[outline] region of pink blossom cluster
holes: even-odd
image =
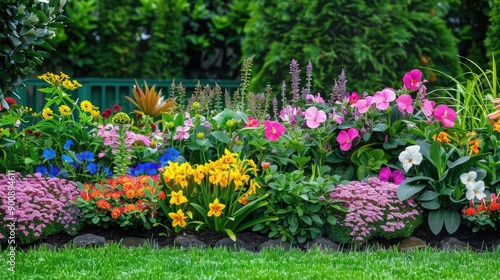
[[[8,223],[15,222],[16,230],[16,238],[19,243],[28,243],[44,236],[55,233],[63,228],[69,232],[75,232],[79,219],[79,214],[74,212],[72,201],[78,194],[76,183],[65,179],[42,177],[39,173],[22,177],[19,173],[15,173],[13,182],[9,181],[12,175],[0,174],[0,229],[3,233],[0,237],[0,242],[9,234],[7,226]],[[14,186],[15,201],[14,210],[14,215],[10,217],[8,201],[8,186]]]
[[[348,213],[337,216],[338,226],[343,227],[348,227],[352,238],[351,242],[363,242],[372,237],[378,236],[385,237],[396,237],[412,224],[411,221],[421,221],[421,214],[417,204],[413,199],[409,199],[403,202],[397,198],[397,193],[398,185],[388,182],[382,182],[377,178],[373,177],[361,182],[357,181],[353,181],[345,185],[339,184],[334,191],[330,193],[330,202],[339,201],[343,201],[348,208]]]

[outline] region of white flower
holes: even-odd
[[[477,176],[477,173],[474,171],[470,171],[469,173],[465,173],[461,175],[460,174],[460,179],[462,183],[466,185],[466,187],[470,185],[474,185],[476,182],[475,180]]]
[[[466,185],[467,190],[466,194],[466,198],[469,200],[473,200],[475,197],[479,199],[478,200],[484,199],[486,196],[484,193],[485,188],[484,184],[485,183],[481,180],[467,186]]]
[[[403,162],[403,169],[404,169],[406,173],[413,165],[418,165],[421,163],[422,159],[422,155],[419,151],[421,147],[417,145],[414,145],[406,147],[405,151],[401,152],[400,156],[399,154],[399,159],[402,164]]]

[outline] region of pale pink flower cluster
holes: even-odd
[[[56,232],[46,232],[46,229],[55,230],[65,229],[69,231],[74,231],[78,221],[79,214],[71,211],[74,209],[72,201],[78,194],[76,183],[64,179],[43,177],[38,173],[32,176],[21,177],[19,173],[15,173],[13,184],[10,180],[11,175],[0,174],[0,229],[3,233],[0,237],[0,243],[9,233],[6,225],[14,220],[16,225],[16,234],[17,242],[22,243],[28,241],[32,241],[36,239]],[[8,202],[8,187],[13,185],[15,195],[14,216],[10,216]]]
[[[343,218],[340,214],[337,218],[340,226],[350,228],[350,234],[352,237],[352,242],[363,242],[372,237],[379,236],[384,236],[384,233],[396,233],[403,230],[409,221],[415,220],[421,215],[417,203],[412,199],[401,201],[397,198],[397,193],[398,185],[387,182],[382,182],[377,178],[374,177],[362,182],[357,181],[353,181],[345,185],[340,184],[336,188],[330,195],[330,202],[339,201],[345,201],[348,211]]]

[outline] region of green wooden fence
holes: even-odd
[[[68,92],[72,94],[73,100],[89,100],[102,111],[106,108],[111,108],[115,104],[120,105],[124,111],[129,112],[136,108],[124,97],[126,96],[133,96],[132,89],[136,80],[142,88],[145,81],[149,87],[154,85],[157,90],[161,89],[164,97],[170,97],[172,79],[138,79],[116,78],[77,78],[76,80],[83,86],[74,91]],[[26,87],[18,91],[21,98],[17,103],[33,108],[36,112],[40,112],[46,102],[46,95],[37,89],[47,87],[47,83],[39,79],[34,78],[30,78],[25,81]],[[198,82],[203,86],[209,85],[213,87],[216,83],[221,87],[223,91],[227,89],[228,93],[231,94],[239,87],[241,82],[238,80],[213,80],[175,79],[175,85],[181,83],[186,90],[186,94],[188,98],[194,93],[194,89]]]

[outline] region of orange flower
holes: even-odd
[[[129,190],[125,192],[127,193],[125,194],[127,198],[132,199],[135,197],[136,197],[136,191],[132,189]]]
[[[479,150],[480,140],[476,139],[474,139],[468,142],[469,145],[471,145],[473,146],[470,146],[470,150],[475,154],[478,154],[479,152]]]
[[[111,217],[115,219],[118,219],[120,217],[121,213],[120,209],[118,208],[113,208],[113,210],[111,212]]]
[[[98,200],[96,204],[98,208],[105,209],[111,209],[112,207],[112,206],[109,202],[104,199],[99,199],[101,200]]]
[[[125,208],[124,212],[127,213],[132,211],[139,210],[138,206],[133,204],[127,204],[125,207]]]
[[[88,192],[84,191],[80,191],[80,195],[82,198],[83,199],[86,201],[92,200],[91,199],[91,198]]]
[[[247,199],[248,195],[248,193],[244,195],[239,198],[238,201],[240,203],[243,205],[247,205],[250,201]]]
[[[172,227],[175,227],[179,225],[181,227],[185,227],[186,225],[185,219],[186,217],[180,208],[177,212],[178,213],[172,213],[174,212],[169,213],[169,217],[173,220],[172,225]]]
[[[109,194],[109,196],[110,198],[115,199],[119,199],[121,195],[121,192],[118,192],[116,191]]]
[[[224,204],[220,204],[218,198],[216,198],[213,203],[209,203],[209,206],[210,210],[207,215],[209,217],[213,215],[214,215],[217,217],[218,217],[222,214],[222,210],[226,207],[225,206]]]
[[[497,122],[492,123],[493,129],[497,131],[498,132],[500,132],[500,120],[495,121]]]
[[[158,195],[158,198],[161,200],[165,200],[166,199],[166,195],[164,191],[160,191]]]
[[[134,189],[135,185],[132,182],[128,181],[129,182],[125,182],[122,184],[123,188],[123,189],[125,192],[129,190]]]
[[[433,140],[438,141],[440,143],[450,143],[451,141],[448,137],[450,136],[445,132],[439,132],[438,134],[433,136]]]
[[[91,192],[90,195],[92,198],[96,198],[102,196],[102,192],[98,190],[95,190]]]

